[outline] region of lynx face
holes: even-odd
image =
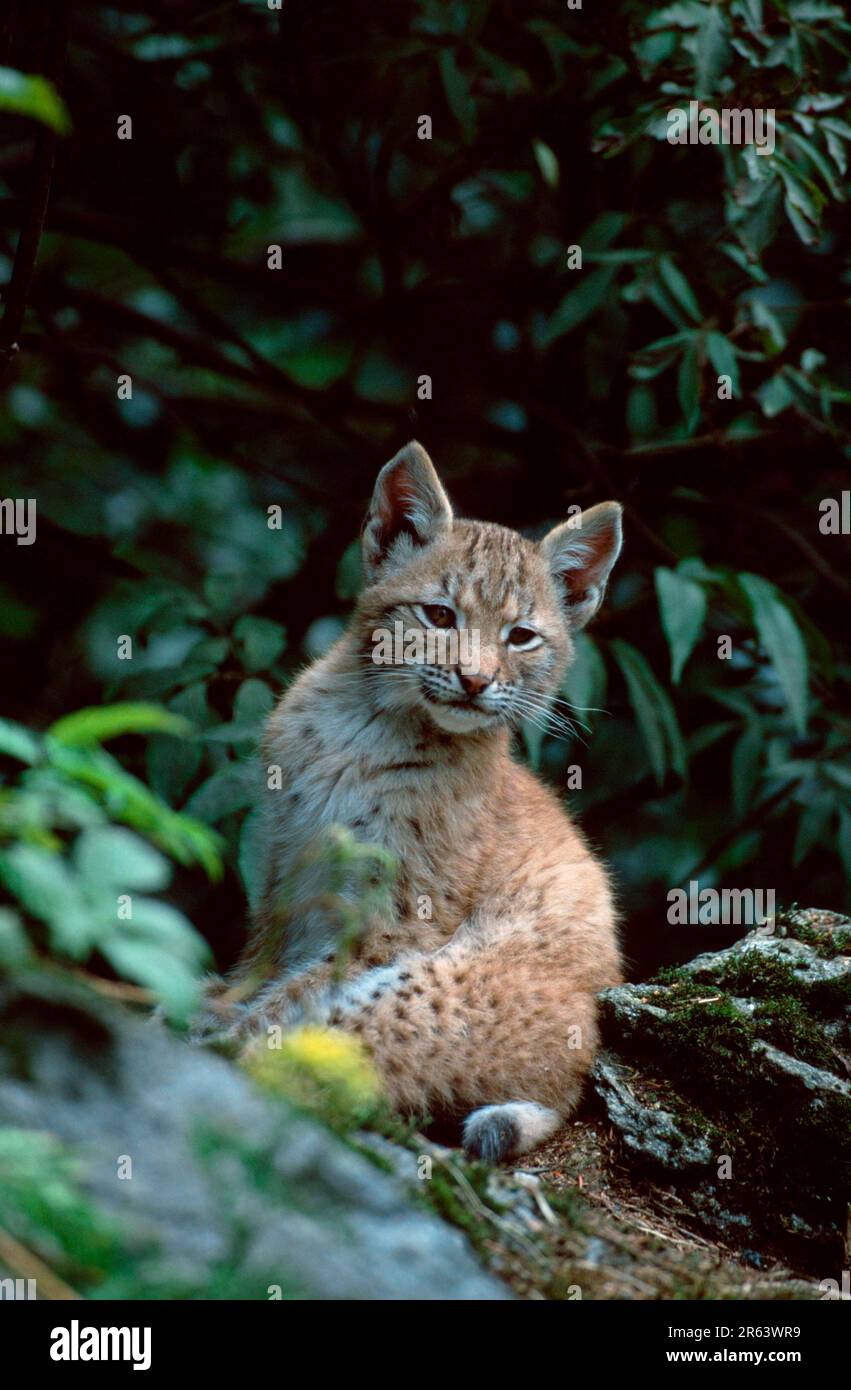
[[[536,545],[501,525],[457,520],[426,452],[412,442],[381,471],[364,527],[363,546],[367,584],[356,611],[362,654],[372,694],[380,708],[403,715],[425,715],[435,726],[451,734],[479,733],[545,716],[549,698],[559,683],[572,651],[571,633],[586,623],[598,606],[620,547],[620,507],[607,502],[560,526]]]

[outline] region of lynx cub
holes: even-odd
[[[265,883],[249,942],[234,976],[251,997],[231,1007],[231,1033],[242,1038],[311,1020],[355,1033],[368,1045],[392,1101],[403,1110],[461,1112],[467,1151],[493,1161],[532,1147],[552,1134],[575,1105],[596,1045],[595,993],[619,980],[619,957],[608,878],[555,795],[510,756],[510,736],[520,721],[543,711],[571,656],[573,633],[593,617],[621,545],[621,508],[608,501],[555,528],[537,545],[498,525],[457,519],[426,451],[412,442],[380,471],[362,535],[366,584],[347,633],[291,685],[267,723],[262,762],[282,768],[283,789],[266,791]],[[339,928],[311,844],[333,823],[390,852],[401,864],[393,909],[372,922],[340,976],[333,959]],[[480,638],[478,669],[446,662],[375,664],[374,632],[399,622],[406,633],[464,629]],[[431,903],[431,920],[421,920],[417,904]]]

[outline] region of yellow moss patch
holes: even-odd
[[[376,1111],[382,1100],[380,1080],[365,1046],[357,1039],[340,1030],[306,1027],[283,1036],[280,1047],[267,1046],[265,1042],[257,1042],[243,1056],[242,1063],[249,1075],[263,1089],[319,1114],[328,1123],[339,1129],[348,1129],[361,1124]]]

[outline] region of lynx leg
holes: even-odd
[[[467,1142],[472,1151],[521,1152],[548,1137],[575,1106],[597,1042],[594,995],[578,992],[557,960],[542,958],[534,940],[522,933],[472,948],[457,942],[430,955],[412,953],[302,1001],[303,1019],[352,1032],[368,1046],[392,1104],[404,1111],[422,1114],[447,1107],[473,1113],[468,1120]],[[266,1010],[263,1022],[275,1022],[274,1010]]]

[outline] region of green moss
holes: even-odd
[[[730,956],[725,965],[718,985],[735,994],[760,997],[798,993],[800,983],[793,968],[788,962],[755,950],[749,950]]]
[[[661,968],[649,983],[656,985],[676,985],[682,983],[690,982],[690,978],[681,966],[667,966]]]
[[[824,959],[832,959],[842,954],[851,954],[851,928],[831,928],[790,924],[789,933],[797,940],[809,945]]]
[[[757,1035],[753,1021],[737,1010],[728,998],[696,999],[694,988],[683,990],[682,996],[672,1000],[667,1025],[664,1030],[671,1072],[676,1076],[699,1082],[713,1094],[728,1095],[730,1090],[752,1084],[754,1072],[752,1048]]]
[[[578,1196],[576,1189],[564,1188],[557,1190],[545,1185],[544,1191],[547,1202],[555,1213],[563,1218],[567,1224],[579,1230],[584,1230],[584,1225],[582,1218],[582,1203]]]
[[[760,1035],[779,1048],[802,1060],[817,1066],[835,1068],[836,1062],[834,1051],[824,1035],[821,1024],[813,1019],[800,1000],[790,995],[783,995],[774,999],[760,1002],[755,1009],[754,1020]]]
[[[843,1231],[851,1185],[851,1100],[841,1095],[808,1095],[802,1085],[779,1074],[761,1053],[759,1042],[767,1043],[802,1062],[841,1075],[839,1057],[826,1023],[840,1018],[851,996],[851,979],[813,981],[813,971],[797,970],[794,950],[745,949],[728,955],[716,980],[700,981],[679,965],[660,970],[652,983],[665,989],[646,992],[646,1002],[663,1007],[666,1017],[654,1016],[645,1038],[649,1065],[641,1074],[641,1097],[673,1113],[681,1130],[705,1136],[715,1156],[730,1155],[733,1181],[711,1182],[705,1190],[706,1216],[711,1228],[715,1204],[743,1214],[771,1248],[794,1249],[804,1261],[833,1259],[827,1247],[814,1255],[807,1231]],[[848,933],[816,923],[790,929],[790,935],[806,942],[821,960],[834,959],[845,949]]]
[[[805,1002],[808,1009],[826,1017],[836,1016],[851,1000],[851,973],[839,979],[813,982],[805,980],[791,962],[752,950],[729,957],[718,985],[731,993],[764,999],[798,998]]]
[[[488,1184],[492,1170],[486,1163],[468,1162],[455,1156],[450,1160],[443,1162],[434,1158],[430,1177],[423,1180],[419,1190],[421,1200],[429,1209],[467,1234],[477,1249],[481,1248],[486,1240],[494,1236],[494,1225],[490,1215],[496,1220],[503,1209],[488,1192]]]
[[[821,1150],[822,1163],[833,1153],[836,1158],[836,1166],[831,1176],[837,1181],[843,1183],[851,1196],[851,1099],[837,1094],[822,1098],[820,1104],[812,1109],[808,1118],[807,1127]]]
[[[690,973],[679,966],[663,967],[650,983],[677,989],[679,997],[696,997],[719,988],[734,995],[763,999],[789,997],[805,1000],[807,1007],[824,1016],[834,1016],[851,1002],[851,973],[837,980],[807,982],[791,961],[756,950],[747,950],[731,955],[726,962],[723,972],[716,982],[698,983]],[[851,949],[851,930],[801,927],[795,929],[795,937],[813,946],[822,959],[831,959]]]

